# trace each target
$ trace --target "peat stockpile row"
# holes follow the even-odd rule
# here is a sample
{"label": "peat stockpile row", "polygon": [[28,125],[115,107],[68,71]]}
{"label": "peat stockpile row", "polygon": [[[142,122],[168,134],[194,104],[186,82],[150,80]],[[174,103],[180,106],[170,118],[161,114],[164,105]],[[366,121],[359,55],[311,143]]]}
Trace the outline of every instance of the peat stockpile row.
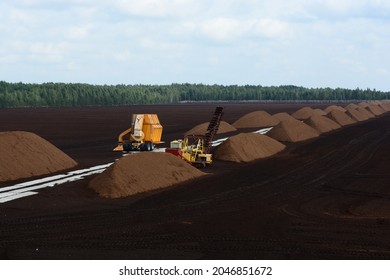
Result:
{"label": "peat stockpile row", "polygon": [[[215,149],[214,155],[216,159],[220,160],[238,162],[249,162],[255,160],[272,156],[281,151],[283,144],[277,141],[294,143],[315,138],[324,133],[339,129],[344,126],[351,125],[358,122],[367,120],[384,113],[390,111],[390,103],[381,101],[375,101],[356,104],[351,103],[344,108],[337,105],[332,105],[323,110],[318,108],[304,107],[298,110],[291,115],[287,113],[283,112],[271,115],[264,111],[256,111],[245,115],[233,123],[233,126],[238,129],[245,128],[256,128],[273,127],[267,134],[268,138],[247,134],[239,134],[230,138]],[[276,142],[271,141],[273,138]]]}
{"label": "peat stockpile row", "polygon": [[[370,102],[363,102],[356,104],[351,103],[344,108],[336,105],[332,105],[323,110],[317,109],[313,109],[309,107],[304,107],[298,110],[290,116],[298,120],[301,120],[306,124],[313,128],[320,134],[341,128],[343,126],[350,125],[358,122],[367,120],[383,114],[390,111],[390,103],[386,101],[372,101]],[[289,137],[286,136],[287,134],[292,135],[302,135],[305,133],[297,133],[298,128],[303,130],[303,126],[296,125],[294,130],[292,127],[294,123],[288,114],[284,113],[278,113],[273,116],[282,121],[267,134],[281,141],[286,141],[295,142],[310,139],[314,137],[302,137],[302,139],[297,138]],[[281,122],[287,120],[290,120],[291,125],[284,124]]]}
{"label": "peat stockpile row", "polygon": [[[324,110],[316,108],[306,107],[301,108],[291,115],[287,113],[283,112],[271,115],[264,111],[257,111],[244,115],[232,124],[238,129],[243,128],[256,128],[273,127],[267,134],[268,138],[263,138],[248,134],[240,134],[230,138],[217,148],[214,153],[215,158],[219,160],[238,162],[247,162],[263,158],[269,157],[281,151],[281,142],[297,142],[304,141],[315,138],[324,133],[339,129],[344,126],[350,125],[382,114],[390,110],[390,104],[385,102],[376,101],[371,103],[350,104],[344,108],[340,106],[334,105],[329,106]],[[268,147],[278,147],[278,149],[268,149]],[[277,142],[271,142],[272,137]]]}
{"label": "peat stockpile row", "polygon": [[10,132],[0,132],[0,182],[9,181],[48,174],[72,168],[78,164],[75,161],[49,142],[35,134],[29,132],[19,131],[14,131]]}

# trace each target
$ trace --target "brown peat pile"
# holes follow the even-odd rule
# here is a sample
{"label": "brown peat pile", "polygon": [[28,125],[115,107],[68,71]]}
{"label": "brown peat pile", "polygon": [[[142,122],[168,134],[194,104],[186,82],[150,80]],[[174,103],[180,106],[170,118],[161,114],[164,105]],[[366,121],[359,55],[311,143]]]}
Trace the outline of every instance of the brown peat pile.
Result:
{"label": "brown peat pile", "polygon": [[369,104],[365,109],[366,109],[371,113],[376,116],[380,116],[381,115],[385,112],[382,108],[377,105],[373,104]]}
{"label": "brown peat pile", "polygon": [[327,113],[331,112],[329,111],[338,110],[344,112],[347,110],[342,107],[337,105],[331,105],[329,106],[325,109],[323,110]]}
{"label": "brown peat pile", "polygon": [[310,107],[303,107],[292,114],[291,116],[295,118],[295,119],[302,120],[307,119],[314,115],[315,114],[313,109]]}
{"label": "brown peat pile", "polygon": [[298,142],[303,141],[314,138],[319,136],[319,134],[316,130],[304,123],[300,121],[296,120],[283,120],[276,126],[267,133],[267,135],[279,141],[292,142]]}
{"label": "brown peat pile", "polygon": [[312,116],[308,119],[304,121],[305,123],[319,132],[320,134],[328,132],[341,128],[341,126],[337,123],[330,119],[324,116],[316,115],[318,116]]}
{"label": "brown peat pile", "polygon": [[277,113],[272,116],[280,121],[287,120],[296,120],[296,119],[287,113],[285,112],[279,112],[281,113]]}
{"label": "brown peat pile", "polygon": [[109,198],[118,198],[125,197],[154,190],[165,188],[206,175],[205,174],[182,159],[168,153],[163,153],[145,152],[143,153],[131,154],[118,160],[106,170],[93,179],[92,179],[88,186],[102,197]]}
{"label": "brown peat pile", "polygon": [[247,114],[242,117],[236,121],[232,124],[235,128],[260,128],[271,127],[277,125],[279,122],[279,120],[275,118],[268,113],[264,111],[256,111]]}
{"label": "brown peat pile", "polygon": [[368,111],[365,107],[359,106],[356,110],[363,114],[363,115],[369,119],[374,118],[375,116],[375,115]]}
{"label": "brown peat pile", "polygon": [[343,126],[350,125],[356,123],[356,120],[353,119],[345,113],[339,110],[336,109],[331,111],[325,116],[328,118],[334,121],[340,125]]}
{"label": "brown peat pile", "polygon": [[358,122],[364,121],[369,119],[369,117],[365,114],[361,113],[360,111],[355,109],[349,108],[346,112],[347,115]]}
{"label": "brown peat pile", "polygon": [[253,133],[242,133],[229,138],[217,147],[214,153],[214,158],[219,160],[235,162],[250,162],[255,160],[269,157],[274,155],[285,149],[285,145],[284,145],[276,140],[264,135]]}
{"label": "brown peat pile", "polygon": [[[185,131],[185,135],[202,135],[206,134],[209,123],[210,122],[205,122],[194,127],[186,132]],[[221,134],[231,132],[233,132],[237,130],[235,127],[224,121],[221,121],[220,124],[217,134]]]}
{"label": "brown peat pile", "polygon": [[35,134],[30,132],[20,131],[11,131],[9,132],[0,132],[0,181],[8,181],[37,176],[53,173],[75,167],[77,164],[74,160],[46,140]]}

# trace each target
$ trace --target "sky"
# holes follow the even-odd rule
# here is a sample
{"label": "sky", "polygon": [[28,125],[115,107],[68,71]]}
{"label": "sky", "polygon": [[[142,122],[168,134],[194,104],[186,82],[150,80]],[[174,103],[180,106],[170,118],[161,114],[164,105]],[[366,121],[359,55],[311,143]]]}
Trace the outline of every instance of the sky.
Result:
{"label": "sky", "polygon": [[0,0],[0,80],[11,82],[37,83],[52,82],[101,84],[153,84],[190,83],[233,85],[259,85],[268,86],[293,85],[314,88],[318,87],[375,89],[390,92],[390,1],[385,0],[72,0]]}

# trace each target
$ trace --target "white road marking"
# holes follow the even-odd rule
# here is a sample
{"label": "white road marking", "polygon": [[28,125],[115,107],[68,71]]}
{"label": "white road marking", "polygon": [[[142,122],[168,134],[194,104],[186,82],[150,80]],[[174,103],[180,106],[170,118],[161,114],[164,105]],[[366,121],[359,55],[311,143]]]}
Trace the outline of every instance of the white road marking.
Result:
{"label": "white road marking", "polygon": [[[221,144],[229,138],[230,137],[225,137],[227,138],[216,139],[218,140],[212,141],[212,146],[215,147]],[[261,134],[265,134],[270,131],[273,127],[268,127],[270,128],[266,128],[255,131],[253,133]]]}
{"label": "white road marking", "polygon": [[273,127],[268,127],[270,128],[266,128],[255,131],[253,133],[261,134],[265,134],[269,132]]}
{"label": "white road marking", "polygon": [[215,147],[219,145],[228,139],[230,137],[225,137],[227,138],[223,138],[212,141],[212,146]]}
{"label": "white road marking", "polygon": [[[95,174],[102,173],[108,167],[113,163],[107,163],[109,164],[100,165],[85,169],[78,170],[72,171],[67,173],[48,177],[31,181],[18,184],[11,186],[0,188],[0,203],[2,203],[23,197],[30,195],[36,194],[36,192],[31,192],[42,188],[53,187],[58,185],[83,179],[88,176]],[[22,195],[25,193],[30,193],[28,194]]]}
{"label": "white road marking", "polygon": [[65,174],[62,174],[43,178],[21,183],[11,186],[0,188],[0,193],[3,192],[7,191],[26,187],[52,181],[56,181],[65,178],[77,175],[96,170],[105,169],[113,163],[109,163],[109,164],[100,165],[89,168],[72,171]]}
{"label": "white road marking", "polygon": [[34,195],[39,193],[35,192],[23,192],[21,193],[20,193],[12,195],[2,198],[0,198],[0,203],[2,203],[14,200],[20,198],[29,196]]}

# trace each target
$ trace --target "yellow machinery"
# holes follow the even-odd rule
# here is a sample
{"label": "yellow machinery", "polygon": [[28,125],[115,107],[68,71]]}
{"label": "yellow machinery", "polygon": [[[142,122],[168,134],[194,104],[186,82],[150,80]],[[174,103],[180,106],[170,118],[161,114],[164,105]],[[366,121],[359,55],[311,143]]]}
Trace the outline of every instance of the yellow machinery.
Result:
{"label": "yellow machinery", "polygon": [[[132,119],[131,127],[121,133],[118,137],[118,145],[112,150],[117,151],[153,151],[155,144],[159,144],[164,142],[161,142],[162,131],[163,127],[162,127],[156,114],[133,114]],[[128,139],[124,138],[128,135]]]}
{"label": "yellow machinery", "polygon": [[173,154],[183,159],[194,166],[200,168],[202,168],[212,163],[212,154],[205,153],[204,139],[200,137],[194,136],[188,136],[181,140],[175,140],[170,142],[170,148],[166,148],[166,152]]}
{"label": "yellow machinery", "polygon": [[170,148],[166,148],[166,152],[170,153],[179,157],[196,167],[201,168],[211,164],[212,162],[212,154],[209,152],[212,146],[212,140],[215,134],[217,133],[223,113],[223,107],[217,107],[207,129],[206,135],[186,135],[183,140],[175,140],[170,142]]}

